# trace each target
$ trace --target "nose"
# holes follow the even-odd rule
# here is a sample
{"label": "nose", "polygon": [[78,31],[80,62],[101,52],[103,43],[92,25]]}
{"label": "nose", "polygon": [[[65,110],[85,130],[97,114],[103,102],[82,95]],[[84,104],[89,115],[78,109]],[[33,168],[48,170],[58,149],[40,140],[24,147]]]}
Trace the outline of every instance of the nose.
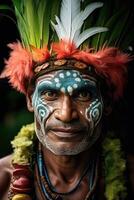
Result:
{"label": "nose", "polygon": [[72,100],[70,96],[69,95],[65,95],[62,100],[62,102],[60,106],[60,108],[55,111],[55,118],[63,122],[70,122],[75,119],[78,119],[78,113],[76,108],[74,108]]}

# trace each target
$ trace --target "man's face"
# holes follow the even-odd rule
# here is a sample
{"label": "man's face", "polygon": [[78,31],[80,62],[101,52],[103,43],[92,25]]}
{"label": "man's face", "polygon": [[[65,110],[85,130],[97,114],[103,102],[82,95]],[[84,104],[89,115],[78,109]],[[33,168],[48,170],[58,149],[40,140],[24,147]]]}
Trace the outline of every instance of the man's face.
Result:
{"label": "man's face", "polygon": [[37,136],[42,144],[56,155],[74,155],[84,151],[91,147],[95,142],[98,138],[100,134],[100,121],[102,114],[103,108],[103,104],[99,89],[97,85],[96,79],[87,75],[82,74],[76,70],[59,70],[46,74],[42,76],[37,79],[36,86],[32,99],[32,103],[34,110],[35,114],[36,132]]}

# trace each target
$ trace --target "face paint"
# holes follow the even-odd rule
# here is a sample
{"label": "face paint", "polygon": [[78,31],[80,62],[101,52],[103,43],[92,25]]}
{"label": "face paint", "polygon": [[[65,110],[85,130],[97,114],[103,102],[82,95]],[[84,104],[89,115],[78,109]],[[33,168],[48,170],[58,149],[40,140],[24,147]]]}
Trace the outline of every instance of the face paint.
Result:
{"label": "face paint", "polygon": [[[40,136],[38,137],[40,141],[42,141],[43,137],[45,133],[44,129],[44,125],[51,112],[52,108],[47,106],[46,102],[43,101],[41,97],[41,93],[44,89],[44,83],[45,82],[42,81],[38,82],[32,98],[32,103],[34,110],[35,117],[39,123],[41,127],[41,130],[43,131],[37,130],[37,128],[35,125],[36,132],[40,131]],[[46,80],[45,83],[46,84],[51,84],[51,82]],[[49,78],[51,77],[50,75]],[[36,135],[38,136],[38,134]]]}
{"label": "face paint", "polygon": [[[36,132],[39,139],[43,145],[44,145],[50,150],[54,153],[60,155],[72,155],[77,154],[83,151],[91,146],[98,137],[99,133],[98,132],[95,136],[94,131],[94,130],[98,124],[101,118],[103,108],[103,104],[101,98],[101,96],[96,84],[96,80],[92,77],[90,77],[86,75],[80,74],[81,73],[75,70],[59,70],[59,71],[47,74],[39,78],[37,82],[35,91],[33,95],[32,101],[34,109],[36,120],[40,126],[40,128],[35,127],[37,128]],[[83,138],[81,142],[79,142],[77,146],[74,145],[75,148],[70,149],[67,144],[67,148],[65,148],[66,144],[65,144],[63,149],[59,149],[61,148],[56,143],[51,141],[49,137],[46,133],[45,127],[48,119],[54,114],[56,108],[53,104],[53,101],[52,103],[48,103],[45,99],[42,98],[42,94],[47,91],[55,91],[63,94],[68,95],[73,99],[75,98],[77,93],[85,91],[89,91],[91,98],[88,105],[87,105],[85,109],[81,112],[81,109],[76,112],[82,113],[83,117],[87,122],[89,127],[88,132]],[[81,105],[85,105],[84,101]],[[62,106],[59,108],[62,109]],[[93,138],[92,140],[89,138]]]}

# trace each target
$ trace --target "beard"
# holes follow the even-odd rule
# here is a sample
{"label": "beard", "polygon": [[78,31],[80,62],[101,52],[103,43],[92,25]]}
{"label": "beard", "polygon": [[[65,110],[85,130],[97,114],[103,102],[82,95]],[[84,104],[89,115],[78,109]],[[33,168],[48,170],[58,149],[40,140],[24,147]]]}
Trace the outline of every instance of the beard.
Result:
{"label": "beard", "polygon": [[[39,140],[42,144],[42,145],[53,153],[53,154],[58,155],[76,155],[91,148],[95,142],[96,142],[99,137],[101,133],[101,127],[99,123],[93,130],[89,129],[85,129],[83,126],[83,135],[80,140],[77,141],[73,140],[73,137],[70,141],[66,141],[66,139],[62,140],[62,138],[58,141],[53,140],[50,136],[49,138],[49,130],[52,128],[49,128],[49,126],[45,129],[42,130],[37,124],[35,128],[37,136]],[[79,126],[82,130],[82,127],[80,123]],[[74,124],[73,126],[75,126]],[[72,127],[72,124],[71,125]]]}

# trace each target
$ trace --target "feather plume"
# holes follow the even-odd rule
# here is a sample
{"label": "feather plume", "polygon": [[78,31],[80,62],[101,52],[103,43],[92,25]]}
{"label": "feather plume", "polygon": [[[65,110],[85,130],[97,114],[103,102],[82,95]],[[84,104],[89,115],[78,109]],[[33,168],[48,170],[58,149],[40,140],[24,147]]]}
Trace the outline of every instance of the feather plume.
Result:
{"label": "feather plume", "polygon": [[57,24],[54,24],[52,21],[52,24],[60,40],[67,40],[70,42],[74,42],[76,46],[77,47],[78,47],[88,38],[97,33],[107,31],[107,28],[100,27],[90,28],[86,30],[82,33],[80,33],[81,28],[84,22],[89,15],[96,9],[103,6],[103,3],[98,2],[94,3],[92,3],[86,7],[83,11],[80,11],[80,1],[78,0],[63,0],[60,14],[60,18],[59,19],[56,15],[56,20]]}
{"label": "feather plume", "polygon": [[31,79],[33,75],[32,66],[33,66],[32,59],[32,55],[27,50],[23,48],[20,42],[16,43],[10,44],[8,46],[12,49],[9,59],[5,61],[5,63],[6,65],[4,70],[0,76],[0,78],[9,78],[9,81],[13,87],[17,89],[19,91],[25,94],[26,94],[26,89],[25,84],[26,79]]}
{"label": "feather plume", "polygon": [[57,43],[53,43],[52,45],[52,49],[56,54],[57,55],[56,58],[58,59],[67,58],[65,57],[70,57],[79,50],[76,49],[76,47],[74,43],[63,40],[61,40],[61,41]]}
{"label": "feather plume", "polygon": [[94,35],[98,33],[104,32],[108,30],[108,29],[104,27],[105,28],[101,27],[92,27],[94,28],[90,28],[81,33],[78,37],[78,38],[75,43],[77,47],[81,45],[85,40]]}
{"label": "feather plume", "polygon": [[45,62],[50,56],[50,54],[47,48],[48,47],[40,48],[42,49],[37,48],[32,45],[30,45],[31,49],[32,49],[32,53],[33,61],[39,63]]}
{"label": "feather plume", "polygon": [[117,48],[112,48],[108,47],[110,48],[106,48],[94,53],[90,53],[82,51],[77,51],[77,53],[73,54],[72,57],[78,60],[80,60],[92,65],[92,67],[93,65],[98,76],[103,78],[108,86],[110,88],[108,89],[113,88],[114,91],[110,93],[113,95],[114,100],[116,100],[121,97],[122,97],[126,81],[127,69],[127,63],[131,61],[132,59],[132,57],[122,52]]}

